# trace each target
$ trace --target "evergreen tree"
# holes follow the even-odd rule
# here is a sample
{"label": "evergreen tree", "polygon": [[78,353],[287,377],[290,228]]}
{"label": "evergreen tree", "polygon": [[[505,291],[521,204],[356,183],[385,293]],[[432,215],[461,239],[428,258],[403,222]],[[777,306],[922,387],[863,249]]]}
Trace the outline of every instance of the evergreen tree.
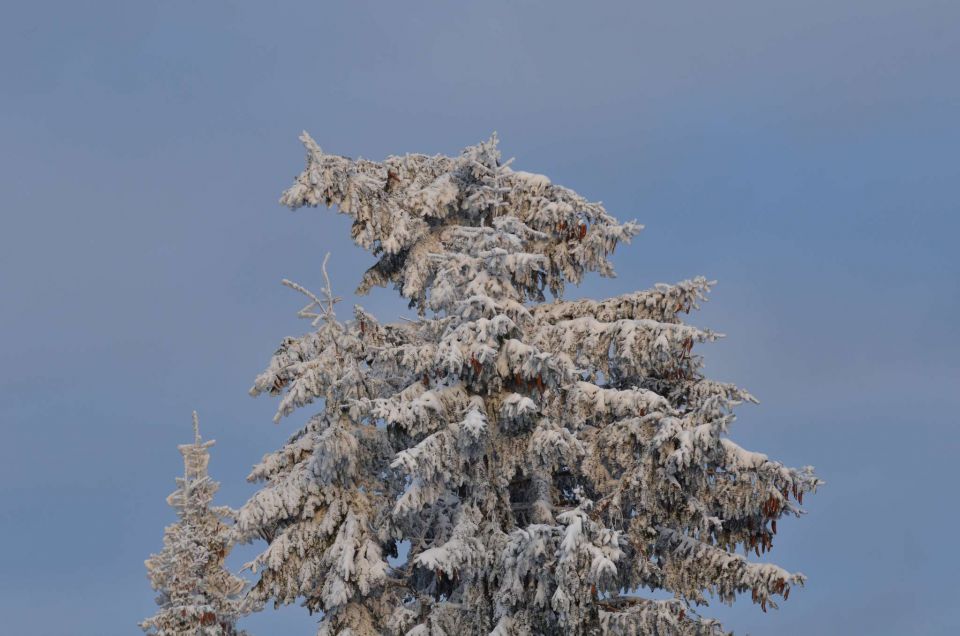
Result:
{"label": "evergreen tree", "polygon": [[[735,406],[755,398],[736,386],[706,379],[693,346],[721,336],[683,323],[680,316],[698,307],[713,283],[700,278],[598,301],[564,301],[563,290],[590,272],[613,276],[609,255],[643,229],[635,223],[619,223],[600,206],[540,175],[516,171],[500,161],[495,137],[454,157],[409,155],[378,162],[327,155],[304,133],[308,165],[280,201],[290,207],[331,205],[353,218],[352,238],[379,259],[363,276],[358,292],[392,284],[418,313],[418,320],[383,325],[359,307],[350,322],[337,322],[328,281],[323,300],[288,282],[312,299],[301,315],[313,318],[317,331],[285,340],[250,392],[283,395],[276,419],[317,401],[321,412],[250,474],[266,485],[240,511],[236,529],[241,540],[266,539],[270,545],[251,566],[261,574],[253,596],[286,604],[302,596],[310,610],[324,610],[320,634],[714,634],[722,628],[694,611],[711,595],[727,603],[746,592],[765,610],[805,579],[771,564],[752,563],[735,551],[768,552],[782,515],[799,515],[801,498],[820,484],[809,467],[798,471],[742,448],[726,437]],[[675,598],[666,601],[643,598],[643,589],[669,591]],[[391,566],[399,545],[407,560]]]}
{"label": "evergreen tree", "polygon": [[176,479],[177,488],[166,500],[176,511],[179,520],[165,529],[163,550],[145,561],[152,587],[158,592],[157,603],[160,607],[157,613],[140,624],[146,633],[158,636],[241,636],[235,625],[238,617],[245,613],[243,598],[244,581],[224,569],[224,560],[230,549],[230,527],[223,522],[233,515],[228,508],[210,506],[219,485],[208,476],[209,450],[215,441],[201,442],[197,414],[193,413],[194,443],[177,446],[184,458],[184,477]]}

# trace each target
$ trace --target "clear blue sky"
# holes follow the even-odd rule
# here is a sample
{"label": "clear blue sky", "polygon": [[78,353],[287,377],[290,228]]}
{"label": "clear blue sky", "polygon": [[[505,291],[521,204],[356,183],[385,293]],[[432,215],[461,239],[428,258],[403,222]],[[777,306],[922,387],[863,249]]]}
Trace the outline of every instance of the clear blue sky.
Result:
{"label": "clear blue sky", "polygon": [[[142,560],[161,545],[162,528],[174,517],[163,501],[182,465],[175,444],[191,439],[190,411],[199,410],[203,433],[218,440],[210,468],[223,485],[220,503],[239,506],[254,490],[243,478],[262,454],[275,448],[305,416],[274,426],[270,398],[250,399],[245,392],[282,337],[306,331],[294,315],[302,300],[278,283],[284,276],[317,288],[323,254],[330,250],[333,285],[348,299],[370,257],[350,244],[346,219],[324,211],[287,212],[275,200],[303,165],[297,134],[305,128],[330,152],[374,158],[403,152],[452,153],[497,131],[518,169],[542,172],[648,227],[631,247],[617,251],[617,280],[591,279],[570,295],[605,296],[703,274],[720,280],[711,300],[691,322],[729,334],[723,342],[703,347],[709,376],[745,385],[762,403],[742,410],[733,439],[795,465],[814,464],[828,485],[808,502],[809,516],[783,522],[772,560],[811,578],[779,611],[764,614],[746,599],[732,608],[709,608],[740,634],[954,634],[959,630],[956,461],[960,447],[957,332],[960,212],[960,3],[951,1],[673,2],[572,3],[560,2],[313,2],[300,3],[140,2],[23,2],[6,5],[0,24],[0,392],[0,535],[5,553],[0,571],[0,633],[21,636],[110,636],[139,633],[135,623],[154,610]],[[245,621],[258,636],[313,634],[315,620],[296,606]],[[393,291],[379,291],[360,302],[387,319],[406,314]]]}

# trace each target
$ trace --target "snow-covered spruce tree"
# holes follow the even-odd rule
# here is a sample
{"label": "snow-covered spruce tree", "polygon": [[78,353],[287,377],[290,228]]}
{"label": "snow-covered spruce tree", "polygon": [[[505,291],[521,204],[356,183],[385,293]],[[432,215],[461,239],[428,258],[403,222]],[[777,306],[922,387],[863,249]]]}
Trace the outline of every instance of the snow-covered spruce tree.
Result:
{"label": "snow-covered spruce tree", "polygon": [[239,636],[246,633],[236,630],[235,621],[246,612],[243,596],[245,582],[224,569],[224,560],[230,549],[230,527],[223,522],[233,516],[229,508],[210,506],[219,485],[208,476],[209,450],[215,441],[201,442],[196,412],[194,415],[194,443],[177,446],[184,458],[184,477],[176,479],[177,488],[166,500],[175,509],[179,520],[165,529],[163,550],[145,561],[152,587],[158,592],[157,603],[160,607],[157,613],[140,624],[146,633],[158,636]]}
{"label": "snow-covered spruce tree", "polygon": [[[265,457],[250,477],[267,483],[241,510],[236,527],[242,540],[264,537],[270,544],[252,566],[261,572],[254,597],[286,604],[302,596],[310,610],[324,610],[320,634],[714,634],[722,629],[693,610],[711,595],[727,603],[744,592],[765,609],[804,580],[774,565],[749,562],[736,548],[759,555],[770,550],[780,516],[800,513],[800,499],[820,483],[809,468],[794,470],[738,446],[726,436],[736,404],[754,400],[744,389],[704,378],[694,345],[720,336],[682,323],[679,316],[697,307],[712,284],[701,278],[599,301],[564,301],[562,291],[591,271],[613,276],[608,256],[642,229],[635,223],[620,224],[601,207],[540,175],[516,171],[501,162],[495,139],[466,149],[459,157],[408,155],[377,162],[327,155],[304,133],[307,167],[280,201],[290,207],[327,205],[353,218],[353,240],[379,258],[363,277],[358,292],[392,283],[418,312],[418,320],[384,325],[358,307],[352,322],[337,322],[328,285],[325,300],[313,296],[303,315],[315,318],[316,332],[285,340],[250,392],[283,394],[277,419],[315,401],[323,407],[282,449]],[[642,598],[643,589],[671,591],[672,601]],[[400,543],[408,553],[404,565],[387,564]]]}

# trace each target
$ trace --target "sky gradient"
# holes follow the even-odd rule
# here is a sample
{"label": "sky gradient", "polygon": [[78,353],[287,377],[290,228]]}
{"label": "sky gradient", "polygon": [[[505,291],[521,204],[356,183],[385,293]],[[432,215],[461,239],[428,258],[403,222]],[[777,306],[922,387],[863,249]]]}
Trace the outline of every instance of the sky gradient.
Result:
{"label": "sky gradient", "polygon": [[[358,299],[351,293],[372,258],[351,244],[347,219],[326,210],[285,211],[275,201],[304,163],[297,135],[304,128],[329,152],[375,159],[408,152],[452,154],[497,132],[516,169],[543,173],[648,229],[614,256],[617,279],[590,278],[567,297],[603,297],[703,274],[719,281],[710,302],[689,321],[728,334],[722,342],[700,347],[709,377],[745,386],[762,402],[742,408],[731,438],[794,466],[813,464],[826,483],[799,520],[784,520],[770,560],[810,578],[779,610],[764,614],[748,600],[703,609],[740,634],[952,634],[960,632],[956,475],[960,374],[958,366],[960,147],[960,3],[924,1],[578,3],[522,2],[440,3],[29,2],[6,7],[0,24],[0,299],[0,534],[6,553],[0,572],[0,632],[20,636],[115,636],[139,633],[136,623],[155,610],[142,559],[160,549],[163,527],[175,518],[164,502],[183,466],[175,445],[191,440],[191,409],[199,411],[203,435],[216,439],[210,473],[223,484],[218,502],[238,507],[255,489],[243,480],[253,464],[283,441],[310,411],[273,425],[274,400],[245,394],[281,339],[309,328],[294,316],[302,299],[278,283],[284,277],[318,289],[325,252],[344,315],[356,301],[386,320],[409,314],[392,289]],[[258,636],[314,634],[316,620],[296,606],[251,617],[242,624]],[[253,557],[255,546],[236,550],[232,566]]]}

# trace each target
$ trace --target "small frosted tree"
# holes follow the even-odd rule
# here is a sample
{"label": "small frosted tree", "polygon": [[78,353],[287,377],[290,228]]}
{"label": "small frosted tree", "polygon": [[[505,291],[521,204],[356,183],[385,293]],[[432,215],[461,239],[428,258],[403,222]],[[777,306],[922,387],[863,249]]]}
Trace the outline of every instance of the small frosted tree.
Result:
{"label": "small frosted tree", "polygon": [[224,569],[224,560],[230,549],[230,527],[223,522],[233,515],[229,508],[211,506],[213,498],[219,486],[208,476],[209,450],[215,441],[201,442],[197,414],[193,413],[194,442],[177,446],[184,459],[184,477],[176,479],[177,488],[166,500],[176,511],[179,520],[165,529],[163,550],[145,561],[152,587],[158,592],[157,603],[160,607],[156,614],[140,624],[144,631],[155,636],[241,636],[235,626],[236,620],[245,613],[243,595],[245,582]]}
{"label": "small frosted tree", "polygon": [[[721,336],[683,323],[680,316],[698,307],[713,283],[700,278],[602,300],[564,301],[563,290],[590,272],[613,276],[608,256],[642,229],[635,223],[619,223],[600,206],[540,175],[514,170],[500,159],[495,137],[454,157],[409,155],[377,162],[327,155],[304,133],[308,165],[280,201],[290,207],[332,205],[353,219],[352,238],[379,259],[363,276],[358,292],[392,284],[418,313],[416,320],[384,325],[359,307],[348,323],[336,320],[328,281],[324,299],[290,283],[311,298],[301,315],[312,318],[317,331],[285,340],[250,392],[282,395],[277,419],[315,401],[321,410],[278,451],[263,458],[250,477],[266,484],[240,511],[236,529],[241,540],[266,539],[269,546],[251,566],[261,574],[252,594],[260,601],[290,603],[301,597],[311,610],[323,610],[320,634],[714,634],[722,629],[694,611],[712,596],[726,603],[745,592],[765,610],[805,579],[771,564],[751,563],[735,550],[760,554],[770,550],[780,517],[800,514],[799,502],[820,483],[810,468],[795,470],[738,446],[726,436],[736,405],[755,399],[737,386],[706,379],[693,346]],[[672,592],[671,600],[644,599],[644,589]],[[391,566],[400,544],[407,560]]]}

